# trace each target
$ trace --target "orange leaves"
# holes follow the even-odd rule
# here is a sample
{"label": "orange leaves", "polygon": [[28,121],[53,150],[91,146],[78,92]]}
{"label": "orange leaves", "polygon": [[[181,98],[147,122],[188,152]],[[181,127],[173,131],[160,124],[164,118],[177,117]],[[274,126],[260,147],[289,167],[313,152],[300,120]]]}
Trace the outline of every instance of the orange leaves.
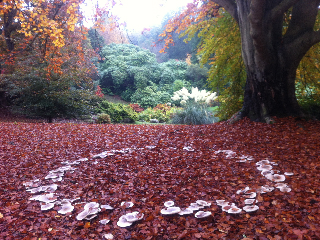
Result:
{"label": "orange leaves", "polygon": [[173,45],[172,33],[175,32],[179,34],[185,31],[193,25],[197,26],[202,24],[202,22],[206,20],[208,16],[213,16],[218,17],[218,5],[211,1],[206,2],[208,3],[203,3],[203,1],[198,0],[194,0],[193,3],[188,3],[187,8],[180,14],[169,20],[163,33],[160,34],[159,37],[163,37],[165,42],[164,48],[160,50],[160,54],[161,53],[165,52],[165,49],[169,48],[170,45]]}

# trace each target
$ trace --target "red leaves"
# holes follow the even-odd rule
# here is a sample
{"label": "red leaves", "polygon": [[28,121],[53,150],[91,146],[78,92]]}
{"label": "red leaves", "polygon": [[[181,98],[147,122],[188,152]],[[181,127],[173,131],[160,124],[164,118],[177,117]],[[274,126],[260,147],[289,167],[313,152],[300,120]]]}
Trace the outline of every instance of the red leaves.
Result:
{"label": "red leaves", "polygon": [[[222,123],[203,126],[183,126],[167,125],[157,126],[135,125],[112,125],[1,123],[0,128],[2,135],[0,142],[0,239],[11,235],[11,239],[34,238],[85,238],[102,239],[104,235],[110,233],[117,239],[152,239],[158,237],[165,239],[254,239],[258,238],[279,239],[317,239],[320,235],[319,216],[320,202],[319,193],[320,185],[318,178],[320,171],[319,156],[320,126],[318,122],[299,122],[303,127],[302,131],[294,119],[277,119],[277,124],[270,125],[243,120],[233,125]],[[26,191],[23,184],[34,179],[40,179],[40,186],[51,184],[51,179],[44,180],[50,171],[63,166],[62,162],[67,161],[72,162],[85,157],[89,159],[73,166],[76,171],[66,171],[55,193],[60,199],[67,198],[72,199],[80,197],[79,202],[95,202],[112,206],[114,210],[102,210],[95,219],[78,221],[74,218],[83,210],[83,204],[74,204],[75,210],[70,214],[59,214],[59,205],[48,211],[41,211],[39,202],[29,200],[32,194]],[[259,211],[247,213],[243,211],[237,215],[231,215],[222,211],[220,206],[216,206],[215,199],[225,199],[243,209],[245,196],[235,192],[248,186],[254,191],[261,186],[274,183],[261,174],[255,163],[266,158],[276,163],[272,170],[283,172],[294,172],[292,176],[286,175],[285,183],[293,189],[290,193],[282,192],[278,189],[262,194],[257,194]],[[213,214],[209,219],[195,219],[194,214],[163,216],[160,212],[164,207],[164,202],[172,199],[178,207],[185,208],[199,199],[213,203],[205,209]],[[144,214],[143,219],[124,230],[116,225],[119,217],[135,210]],[[131,208],[121,208],[121,202],[135,202]],[[102,158],[91,158],[95,155],[106,151],[111,153]],[[99,220],[110,219],[110,223],[102,226]],[[237,162],[241,159],[249,159],[250,155],[254,160]]]}

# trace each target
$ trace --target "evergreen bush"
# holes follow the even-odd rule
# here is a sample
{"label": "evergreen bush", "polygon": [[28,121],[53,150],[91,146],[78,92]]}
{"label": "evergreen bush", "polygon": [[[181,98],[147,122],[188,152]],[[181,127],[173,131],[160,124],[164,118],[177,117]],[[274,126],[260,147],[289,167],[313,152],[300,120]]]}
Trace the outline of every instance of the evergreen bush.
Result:
{"label": "evergreen bush", "polygon": [[103,123],[107,124],[111,124],[111,120],[110,115],[109,115],[105,113],[102,113],[98,115],[97,118],[97,123],[101,123],[99,124]]}

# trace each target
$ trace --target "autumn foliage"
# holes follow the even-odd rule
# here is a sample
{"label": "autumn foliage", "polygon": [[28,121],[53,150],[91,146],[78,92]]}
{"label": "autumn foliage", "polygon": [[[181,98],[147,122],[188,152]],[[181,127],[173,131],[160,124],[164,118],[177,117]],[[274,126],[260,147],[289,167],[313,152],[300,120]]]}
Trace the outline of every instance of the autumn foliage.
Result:
{"label": "autumn foliage", "polygon": [[[201,126],[169,125],[154,126],[144,125],[110,125],[19,123],[1,122],[0,129],[2,135],[0,142],[0,239],[103,239],[111,235],[118,239],[320,239],[320,202],[318,177],[320,173],[319,155],[320,127],[319,122],[287,118],[278,120],[272,125],[252,122],[244,119],[231,126],[224,122]],[[280,174],[291,171],[293,176],[287,175],[284,182],[292,189],[288,193],[275,188],[272,192],[257,194],[256,198],[258,208],[257,212],[233,214],[226,213],[217,205],[216,200],[225,200],[242,208],[244,204],[245,196],[236,192],[249,186],[254,192],[262,185],[274,186],[275,182],[268,180],[257,168],[256,162],[266,159],[273,162],[273,170]],[[29,199],[35,195],[28,192],[23,184],[39,178],[39,185],[54,183],[44,179],[50,171],[66,165],[66,160],[70,163],[84,158],[89,158],[72,165],[75,171],[65,171],[62,181],[55,182],[59,187],[53,192],[60,200],[81,198],[73,202],[74,208],[72,212],[67,214],[59,214],[60,206],[56,205],[53,209],[41,211],[39,201]],[[183,208],[198,200],[204,200],[212,204],[204,210],[212,212],[209,217],[198,219],[192,214],[181,216],[177,214],[167,216],[160,213],[168,199],[174,201],[175,205]],[[113,210],[102,209],[93,220],[77,220],[76,217],[87,202],[95,202],[112,206]],[[143,218],[126,228],[119,227],[117,223],[121,215],[138,210]],[[132,208],[121,206],[121,202],[133,202]],[[106,225],[99,222],[104,219],[111,220]],[[103,152],[108,152],[104,156],[96,157]]]}

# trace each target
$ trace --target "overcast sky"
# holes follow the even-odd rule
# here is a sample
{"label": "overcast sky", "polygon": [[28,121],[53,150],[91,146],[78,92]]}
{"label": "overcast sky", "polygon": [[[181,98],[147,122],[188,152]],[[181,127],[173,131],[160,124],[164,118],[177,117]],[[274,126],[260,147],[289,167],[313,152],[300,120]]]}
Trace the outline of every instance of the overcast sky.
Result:
{"label": "overcast sky", "polygon": [[[112,12],[120,18],[120,22],[126,22],[126,26],[129,31],[141,31],[145,28],[148,28],[153,26],[160,25],[162,21],[164,16],[168,13],[179,10],[179,8],[186,6],[188,2],[189,3],[194,0],[116,0],[117,4],[113,7]],[[92,10],[91,6],[94,1],[86,1],[86,5],[81,8],[89,15],[92,14]],[[103,7],[103,0],[99,0],[99,5]]]}
{"label": "overcast sky", "polygon": [[187,3],[192,2],[192,0],[120,0],[121,5],[117,4],[112,11],[118,16],[119,16],[121,20],[126,22],[127,30],[133,30],[140,31],[146,28],[161,24],[161,22],[166,14],[173,11],[177,11],[178,9],[187,5]]}

